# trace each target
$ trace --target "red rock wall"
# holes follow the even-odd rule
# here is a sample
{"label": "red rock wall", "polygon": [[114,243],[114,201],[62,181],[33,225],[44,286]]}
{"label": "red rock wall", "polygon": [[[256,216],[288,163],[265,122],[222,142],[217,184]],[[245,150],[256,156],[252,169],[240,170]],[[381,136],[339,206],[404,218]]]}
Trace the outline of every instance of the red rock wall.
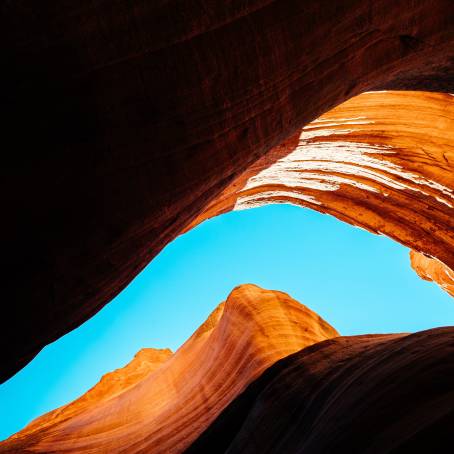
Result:
{"label": "red rock wall", "polygon": [[[451,0],[350,0],[339,2],[328,0],[269,0],[218,2],[200,0],[156,2],[27,0],[6,2],[2,7],[2,111],[3,115],[2,216],[3,259],[7,266],[7,294],[2,305],[1,343],[8,346],[3,352],[0,381],[10,377],[44,346],[83,323],[122,290],[165,245],[179,234],[235,177],[300,128],[352,96],[374,88],[422,89],[454,92],[454,13]],[[420,233],[430,238],[432,232]]]}

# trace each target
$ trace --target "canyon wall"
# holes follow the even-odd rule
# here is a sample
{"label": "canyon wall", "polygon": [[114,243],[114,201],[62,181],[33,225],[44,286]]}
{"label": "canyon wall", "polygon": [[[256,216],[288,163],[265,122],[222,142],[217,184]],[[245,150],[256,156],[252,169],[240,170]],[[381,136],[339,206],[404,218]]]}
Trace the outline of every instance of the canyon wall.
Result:
{"label": "canyon wall", "polygon": [[[328,0],[264,0],[221,2],[190,0],[184,2],[102,1],[23,0],[2,4],[3,68],[2,73],[3,161],[1,177],[3,258],[7,269],[0,331],[3,344],[0,381],[7,379],[29,361],[41,348],[89,319],[125,287],[162,248],[184,230],[231,183],[258,160],[310,122],[351,97],[368,90],[403,89],[454,92],[454,13],[451,0],[350,0],[339,2]],[[396,209],[384,195],[369,189],[382,185],[367,178],[369,199],[361,205],[358,185],[349,186],[348,194],[360,207],[368,224],[452,267],[452,250],[443,220],[440,232],[427,222],[423,198],[431,207],[436,188],[404,180],[404,187],[393,188],[389,195],[403,207],[394,218],[403,215],[408,191],[418,192],[417,209],[423,208],[421,215],[411,213],[411,220],[422,219],[421,229],[411,229],[384,212]],[[386,226],[372,221],[375,202],[383,201],[377,216],[386,218]],[[437,222],[445,216],[434,206]],[[337,205],[352,206],[349,201],[336,200]],[[325,197],[335,198],[337,191],[326,192]],[[389,175],[394,160],[383,170]]]}
{"label": "canyon wall", "polygon": [[307,346],[337,336],[336,330],[309,309],[282,292],[265,290],[253,285],[244,285],[234,289],[225,302],[220,304],[184,345],[172,356],[170,351],[142,350],[129,365],[105,376],[97,385],[76,401],[40,417],[20,432],[0,444],[0,452],[89,453],[179,453],[188,447],[247,385],[278,360]]}
{"label": "canyon wall", "polygon": [[185,453],[189,454],[216,453],[242,454],[301,453],[319,454],[336,452],[357,454],[388,453],[450,452],[454,416],[454,328],[446,327],[411,334],[373,335],[340,337],[322,342],[296,353],[276,363],[231,403],[209,428]]}

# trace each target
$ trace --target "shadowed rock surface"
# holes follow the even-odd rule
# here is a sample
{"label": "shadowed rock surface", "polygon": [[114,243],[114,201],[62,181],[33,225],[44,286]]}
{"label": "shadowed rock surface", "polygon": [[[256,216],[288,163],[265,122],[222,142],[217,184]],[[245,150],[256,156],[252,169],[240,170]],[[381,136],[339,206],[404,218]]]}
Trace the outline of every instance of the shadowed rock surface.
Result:
{"label": "shadowed rock surface", "polygon": [[410,335],[402,334],[340,337],[322,342],[302,350],[276,363],[234,400],[184,454],[212,453],[217,454],[295,453],[316,454],[337,452],[341,453],[362,454],[450,452],[454,412],[454,327],[429,330]]}
{"label": "shadowed rock surface", "polygon": [[[183,231],[236,177],[301,128],[335,106],[360,93],[375,89],[405,89],[454,92],[454,11],[451,0],[307,0],[206,1],[202,0],[175,1],[25,0],[2,3],[2,127],[2,216],[3,260],[7,266],[7,295],[2,303],[1,332],[2,355],[0,378],[2,382],[26,364],[42,347],[83,323],[120,292],[167,243]],[[406,244],[417,243],[417,250],[436,257],[452,269],[452,247],[434,255],[436,230],[422,229],[414,239],[413,234],[398,239]],[[383,210],[394,210],[383,198]]]}
{"label": "shadowed rock surface", "polygon": [[253,285],[242,285],[231,292],[225,303],[221,303],[183,346],[173,355],[167,350],[145,349],[138,353],[132,362],[125,367],[103,377],[101,381],[83,396],[72,403],[38,418],[21,431],[0,444],[0,452],[89,453],[180,453],[194,441],[232,400],[266,369],[278,360],[307,346],[339,335],[336,331],[315,313],[282,292],[265,290]]}

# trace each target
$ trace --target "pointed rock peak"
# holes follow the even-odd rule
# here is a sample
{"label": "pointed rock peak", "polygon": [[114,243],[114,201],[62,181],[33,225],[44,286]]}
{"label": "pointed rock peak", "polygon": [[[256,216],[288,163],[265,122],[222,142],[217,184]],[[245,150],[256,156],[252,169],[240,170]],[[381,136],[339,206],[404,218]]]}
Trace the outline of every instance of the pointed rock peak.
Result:
{"label": "pointed rock peak", "polygon": [[168,348],[162,349],[147,348],[143,348],[135,354],[134,358],[131,363],[135,360],[147,360],[151,362],[158,361],[162,361],[167,359],[173,354],[172,350]]}

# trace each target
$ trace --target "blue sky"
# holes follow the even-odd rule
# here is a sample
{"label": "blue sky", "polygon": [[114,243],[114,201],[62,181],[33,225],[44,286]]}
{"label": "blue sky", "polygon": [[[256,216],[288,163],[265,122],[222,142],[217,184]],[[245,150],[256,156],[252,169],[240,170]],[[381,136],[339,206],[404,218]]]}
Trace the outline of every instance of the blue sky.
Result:
{"label": "blue sky", "polygon": [[266,288],[284,291],[317,312],[344,335],[395,332],[412,332],[437,326],[454,325],[454,300],[432,283],[422,281],[411,269],[407,249],[385,237],[373,235],[363,230],[349,226],[331,217],[290,205],[276,205],[250,210],[230,213],[208,221],[169,244],[128,287],[100,312],[85,324],[44,349],[29,365],[0,387],[0,439],[6,438],[36,417],[76,398],[96,383],[103,374],[128,363],[137,351],[144,347],[177,349],[192,333],[219,302],[225,299],[232,288],[241,283],[254,283]]}

